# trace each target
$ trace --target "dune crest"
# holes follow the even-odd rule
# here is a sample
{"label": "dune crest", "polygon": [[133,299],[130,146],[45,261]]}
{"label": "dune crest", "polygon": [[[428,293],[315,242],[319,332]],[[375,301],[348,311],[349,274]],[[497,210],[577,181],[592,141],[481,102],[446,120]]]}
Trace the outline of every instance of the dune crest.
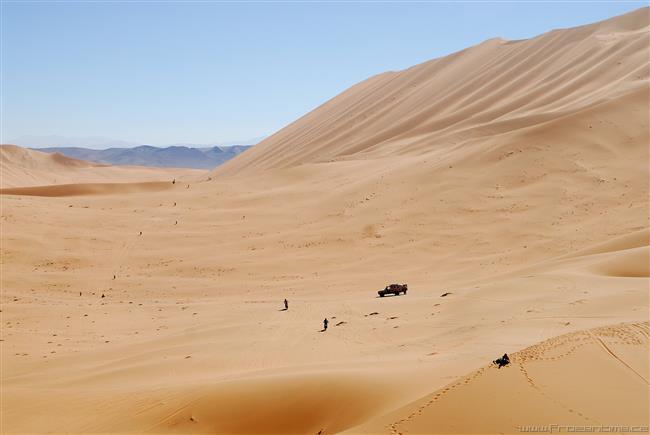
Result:
{"label": "dune crest", "polygon": [[[650,322],[609,326],[558,336],[511,354],[511,365],[498,369],[493,365],[483,367],[459,379],[439,390],[383,418],[394,419],[386,428],[371,423],[351,429],[348,433],[378,433],[386,431],[393,434],[406,433],[503,433],[560,431],[605,432],[646,432],[648,427],[650,403],[648,399],[648,364],[647,353]],[[461,418],[467,411],[471,409],[471,418]],[[642,400],[629,401],[631,396]],[[599,430],[585,430],[594,427]]]}
{"label": "dune crest", "polygon": [[[552,31],[528,40],[508,41],[493,39],[468,49],[397,72],[380,74],[352,87],[263,141],[251,150],[215,170],[214,175],[250,174],[255,171],[342,159],[366,159],[395,155],[449,152],[459,147],[469,147],[474,140],[500,136],[502,141],[512,141],[507,135],[515,135],[518,141],[532,139],[536,132],[528,130],[538,125],[547,125],[596,108],[603,103],[627,99],[636,92],[647,106],[649,74],[647,44],[649,28],[648,7],[588,26]],[[584,136],[590,128],[602,128],[596,113],[579,123],[572,121],[572,125],[581,129]],[[469,151],[475,156],[490,149],[484,142],[479,149]],[[643,133],[649,128],[644,120]]]}
{"label": "dune crest", "polygon": [[46,197],[63,197],[72,196],[95,195],[120,194],[147,191],[152,192],[170,189],[174,186],[169,180],[165,182],[120,183],[90,183],[64,184],[40,186],[8,188],[0,189],[0,194],[9,195],[37,196]]}

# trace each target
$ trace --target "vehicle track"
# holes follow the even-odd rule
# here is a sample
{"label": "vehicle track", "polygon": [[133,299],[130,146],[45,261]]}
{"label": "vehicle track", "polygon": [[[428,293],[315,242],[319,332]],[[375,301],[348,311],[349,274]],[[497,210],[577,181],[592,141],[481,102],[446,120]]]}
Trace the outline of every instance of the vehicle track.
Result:
{"label": "vehicle track", "polygon": [[649,381],[617,355],[607,346],[605,342],[590,331],[587,332],[593,340],[606,352],[612,357],[622,364],[630,370],[645,382],[645,383],[650,385]]}

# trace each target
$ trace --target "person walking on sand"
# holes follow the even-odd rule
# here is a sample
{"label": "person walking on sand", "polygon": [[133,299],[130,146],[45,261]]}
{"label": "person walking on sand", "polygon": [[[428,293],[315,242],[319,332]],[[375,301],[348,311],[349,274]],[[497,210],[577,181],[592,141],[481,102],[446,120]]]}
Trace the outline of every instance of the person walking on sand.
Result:
{"label": "person walking on sand", "polygon": [[288,301],[285,297],[284,302],[285,311],[286,310],[288,310]]}
{"label": "person walking on sand", "polygon": [[326,317],[323,321],[323,331],[326,331],[328,327],[328,324],[329,322],[327,318]]}

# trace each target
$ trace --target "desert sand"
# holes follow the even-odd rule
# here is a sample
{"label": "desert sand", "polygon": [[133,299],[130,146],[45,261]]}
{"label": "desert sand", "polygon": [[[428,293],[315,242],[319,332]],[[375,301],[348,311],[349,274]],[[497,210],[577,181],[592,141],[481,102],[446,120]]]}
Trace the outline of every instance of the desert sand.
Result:
{"label": "desert sand", "polygon": [[[1,433],[173,433],[283,434],[514,433],[531,426],[610,427],[624,433],[648,426],[649,414],[649,140],[650,16],[648,8],[592,25],[554,31],[526,41],[494,40],[402,71],[383,74],[358,84],[211,173],[181,175],[162,190],[143,182],[167,180],[169,172],[152,170],[149,178],[126,179],[122,168],[100,180],[68,174],[52,188],[31,177],[41,166],[19,172],[4,187],[29,187],[38,197],[14,190],[2,192]],[[393,282],[409,284],[407,296],[378,298],[376,291]],[[512,363],[498,370],[491,362],[507,351]],[[120,189],[104,189],[88,183],[121,183]],[[47,178],[66,171],[46,166]],[[321,331],[324,317],[330,320],[328,331]]]}

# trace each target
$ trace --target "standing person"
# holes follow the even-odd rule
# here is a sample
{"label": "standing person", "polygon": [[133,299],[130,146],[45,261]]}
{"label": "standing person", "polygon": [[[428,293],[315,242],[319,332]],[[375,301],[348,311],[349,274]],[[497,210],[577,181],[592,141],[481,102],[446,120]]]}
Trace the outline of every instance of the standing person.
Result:
{"label": "standing person", "polygon": [[284,302],[285,310],[288,310],[288,301],[285,297]]}
{"label": "standing person", "polygon": [[326,317],[323,321],[323,331],[326,331],[328,326],[329,321],[328,320]]}

